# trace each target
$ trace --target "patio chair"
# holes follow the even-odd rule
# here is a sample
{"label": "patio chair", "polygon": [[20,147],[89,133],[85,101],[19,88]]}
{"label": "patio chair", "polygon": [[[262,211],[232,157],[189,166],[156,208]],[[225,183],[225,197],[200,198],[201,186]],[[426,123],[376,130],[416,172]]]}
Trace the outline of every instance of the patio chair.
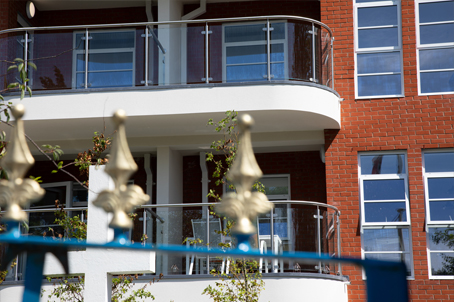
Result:
{"label": "patio chair", "polygon": [[[222,230],[221,222],[220,218],[210,218],[209,225],[209,239],[207,240],[207,219],[193,219],[191,220],[193,232],[193,237],[189,237],[186,241],[187,247],[192,246],[198,245],[203,246],[207,246],[211,248],[220,248],[219,243],[226,243],[229,241],[228,237],[223,235],[218,232]],[[186,257],[186,269],[188,275],[192,275],[194,268],[195,263],[195,273],[200,274],[204,272],[209,273],[209,265],[205,262],[208,262],[206,256],[191,255],[190,258],[191,258],[189,263],[189,256]],[[222,260],[220,272],[224,274],[224,270],[228,271],[229,260],[227,260],[227,268],[226,265],[226,259],[225,256]],[[202,239],[204,241],[201,243],[195,243],[193,242],[198,239]]]}

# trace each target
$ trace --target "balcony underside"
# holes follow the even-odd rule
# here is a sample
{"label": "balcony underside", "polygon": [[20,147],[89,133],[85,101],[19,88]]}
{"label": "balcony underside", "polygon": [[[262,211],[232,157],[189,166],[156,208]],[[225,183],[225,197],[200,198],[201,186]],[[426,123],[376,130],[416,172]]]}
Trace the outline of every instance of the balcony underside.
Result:
{"label": "balcony underside", "polygon": [[[319,87],[312,84],[307,85],[301,82],[297,84],[281,83],[257,85],[241,85],[190,87],[175,89],[171,86],[166,89],[141,89],[112,91],[66,92],[51,94],[38,94],[21,101],[27,108],[25,119],[26,133],[36,141],[46,143],[54,142],[64,146],[66,141],[67,149],[77,152],[84,140],[88,141],[95,131],[102,131],[105,124],[107,133],[112,133],[113,129],[110,117],[114,111],[121,108],[126,110],[129,117],[127,124],[127,134],[133,151],[141,151],[146,147],[161,145],[178,145],[182,142],[199,146],[205,144],[207,148],[212,139],[205,137],[214,134],[213,127],[206,127],[208,119],[220,120],[228,110],[251,113],[256,121],[255,131],[257,139],[262,135],[261,141],[276,140],[286,145],[285,141],[306,140],[306,144],[312,145],[323,144],[323,129],[340,129],[340,105],[338,95],[329,89]],[[278,133],[293,133],[284,137]],[[12,102],[19,102],[18,98],[11,98]],[[268,147],[264,142],[261,147]]]}

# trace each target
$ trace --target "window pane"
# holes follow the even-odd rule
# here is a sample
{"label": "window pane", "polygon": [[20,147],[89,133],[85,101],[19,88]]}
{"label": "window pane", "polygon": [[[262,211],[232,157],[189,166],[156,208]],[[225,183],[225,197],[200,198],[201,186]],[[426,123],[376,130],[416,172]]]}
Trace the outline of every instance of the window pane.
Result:
{"label": "window pane", "polygon": [[260,80],[264,80],[267,75],[267,64],[257,64],[255,65],[233,66],[228,66],[226,71],[227,75],[227,81],[231,82],[234,81],[241,81]]}
{"label": "window pane", "polygon": [[431,199],[442,198],[454,198],[454,179],[453,177],[450,177],[446,178],[429,178],[428,180],[429,194],[429,198]]}
{"label": "window pane", "polygon": [[447,153],[424,153],[425,171],[428,172],[450,172],[454,171],[454,152],[451,152]]}
{"label": "window pane", "polygon": [[431,201],[429,202],[430,210],[430,219],[433,221],[454,221],[454,200],[450,200],[452,201]]}
{"label": "window pane", "polygon": [[79,50],[84,50],[85,48],[85,40],[81,39],[84,37],[85,37],[85,33],[79,33],[81,34],[76,34],[75,43],[75,48]]}
{"label": "window pane", "polygon": [[369,253],[365,255],[365,259],[379,260],[384,261],[405,262],[407,271],[407,276],[411,276],[411,258],[409,254],[395,253],[397,254],[391,253],[393,254],[386,253],[388,254],[369,254]]}
{"label": "window pane", "polygon": [[271,66],[271,75],[273,76],[272,79],[275,80],[281,80],[285,79],[285,76],[284,63],[272,63]]}
{"label": "window pane", "polygon": [[392,52],[390,53],[378,53],[362,54],[358,54],[357,59],[357,64],[358,74],[371,73],[394,72],[401,72],[400,56],[400,52]]}
{"label": "window pane", "polygon": [[364,200],[390,200],[405,199],[405,188],[403,179],[389,179],[385,180],[364,180],[363,185],[364,183]]}
{"label": "window pane", "polygon": [[434,252],[436,253],[430,253],[431,261],[431,267],[432,275],[454,275],[454,253],[438,253]]}
{"label": "window pane", "polygon": [[285,195],[289,194],[288,181],[288,177],[268,177],[260,179],[260,181],[265,187],[265,194],[268,195]]}
{"label": "window pane", "polygon": [[388,25],[398,25],[397,14],[397,6],[378,6],[380,7],[358,8],[358,26],[361,27],[377,26]]}
{"label": "window pane", "polygon": [[254,45],[252,46],[244,46],[226,47],[226,63],[229,64],[256,63],[267,63],[267,54],[266,45]]}
{"label": "window pane", "polygon": [[392,154],[388,155],[360,155],[361,171],[361,175],[374,174],[401,174],[406,173],[405,168],[405,156],[402,154]]}
{"label": "window pane", "polygon": [[410,251],[409,236],[409,230],[405,228],[397,228],[395,229],[364,229],[363,240],[364,251]]}
{"label": "window pane", "polygon": [[356,0],[356,3],[360,3],[373,2],[387,1],[389,0]]}
{"label": "window pane", "polygon": [[423,3],[419,4],[419,23],[435,22],[446,21],[454,20],[454,1],[448,1],[446,2]]}
{"label": "window pane", "polygon": [[407,221],[406,217],[405,202],[378,202],[376,203],[365,203],[365,222],[403,222]]}
{"label": "window pane", "polygon": [[429,248],[432,250],[454,250],[454,228],[429,228],[428,241],[429,239]]}
{"label": "window pane", "polygon": [[285,39],[285,27],[286,23],[271,23],[270,25],[273,29],[271,32],[271,40],[281,39]]}
{"label": "window pane", "polygon": [[445,43],[450,42],[454,42],[454,22],[449,24],[444,24],[428,25],[420,26],[420,43],[422,44]]}
{"label": "window pane", "polygon": [[359,48],[387,47],[388,46],[398,46],[398,28],[397,27],[393,28],[368,29],[362,29],[358,30],[358,38]]}
{"label": "window pane", "polygon": [[421,87],[421,92],[424,93],[447,92],[451,92],[454,91],[454,71],[448,71],[444,72],[424,72],[420,73]]}
{"label": "window pane", "polygon": [[420,69],[423,70],[439,69],[454,68],[454,48],[448,48],[446,49],[438,49],[424,50],[420,50],[419,54],[420,62]]}
{"label": "window pane", "polygon": [[358,77],[358,96],[362,97],[363,96],[393,95],[401,95],[401,74],[395,74],[393,75],[386,75],[368,76],[364,76]]}
{"label": "window pane", "polygon": [[132,86],[132,71],[122,71],[120,72],[89,72],[88,77],[88,81],[90,85],[89,88],[111,87]]}
{"label": "window pane", "polygon": [[76,76],[76,89],[80,89],[84,88],[85,82],[85,74],[83,73],[77,73]]}
{"label": "window pane", "polygon": [[76,56],[76,71],[85,71],[85,55],[81,54]]}
{"label": "window pane", "polygon": [[133,69],[133,55],[131,51],[126,53],[111,53],[93,54],[89,54],[89,59],[88,70],[91,71],[114,70]]}
{"label": "window pane", "polygon": [[105,32],[101,33],[90,33],[91,38],[89,41],[89,50],[98,49],[106,49],[111,48],[109,49],[122,48],[134,48],[134,32]]}
{"label": "window pane", "polygon": [[229,43],[230,42],[240,42],[261,41],[266,41],[266,31],[263,30],[263,28],[266,28],[266,24],[256,24],[254,25],[250,25],[228,26],[225,27],[225,42]]}
{"label": "window pane", "polygon": [[272,44],[271,47],[271,62],[281,61],[281,62],[285,60],[284,47],[284,45],[282,44]]}

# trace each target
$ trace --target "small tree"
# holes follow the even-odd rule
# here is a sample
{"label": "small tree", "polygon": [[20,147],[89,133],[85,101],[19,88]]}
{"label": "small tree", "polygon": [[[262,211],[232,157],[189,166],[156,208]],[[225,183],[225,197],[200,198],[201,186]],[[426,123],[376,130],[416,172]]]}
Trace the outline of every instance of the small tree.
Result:
{"label": "small tree", "polygon": [[[202,293],[208,295],[216,302],[238,301],[253,302],[257,302],[261,292],[264,288],[264,283],[256,260],[241,258],[232,260],[229,268],[230,274],[224,274],[220,273],[215,270],[210,271],[212,275],[220,278],[220,281],[216,282],[214,287],[208,286]],[[239,132],[237,128],[237,119],[238,113],[234,110],[226,112],[226,116],[218,122],[214,122],[211,118],[207,124],[215,127],[215,131],[224,135],[223,139],[215,141],[211,144],[211,149],[217,152],[222,152],[224,156],[220,158],[215,156],[212,152],[207,153],[207,161],[215,163],[215,169],[212,175],[215,180],[216,186],[224,185],[227,181],[230,189],[234,190],[234,184],[228,183],[227,174],[235,158],[240,143],[239,138]],[[232,220],[226,219],[226,228],[221,233],[226,236],[231,236],[231,230],[234,224]],[[221,197],[211,188],[207,197],[212,197],[217,202],[221,201]],[[257,181],[252,188],[264,193],[264,185]],[[232,247],[230,242],[226,247]],[[210,214],[216,214],[213,210]]]}

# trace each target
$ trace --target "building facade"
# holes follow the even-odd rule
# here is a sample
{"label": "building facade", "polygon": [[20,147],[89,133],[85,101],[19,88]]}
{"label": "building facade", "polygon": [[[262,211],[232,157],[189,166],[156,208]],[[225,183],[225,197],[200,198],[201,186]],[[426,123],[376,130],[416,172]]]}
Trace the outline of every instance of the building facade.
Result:
{"label": "building facade", "polygon": [[[15,74],[7,71],[7,62],[19,57],[35,62],[37,70],[28,70],[34,96],[22,100],[28,110],[25,119],[26,132],[39,144],[60,145],[65,152],[63,159],[69,161],[92,146],[90,139],[95,131],[113,133],[107,118],[117,108],[124,108],[129,116],[127,124],[128,140],[139,169],[131,181],[141,186],[152,198],[148,208],[138,210],[132,237],[137,242],[147,233],[149,243],[181,244],[186,238],[197,238],[197,225],[201,224],[204,240],[216,240],[210,230],[224,227],[199,204],[213,202],[206,195],[210,189],[220,194],[228,190],[225,186],[215,186],[214,165],[205,161],[211,142],[223,138],[207,125],[208,119],[221,120],[228,110],[250,113],[256,121],[252,139],[267,195],[276,205],[275,211],[258,219],[258,247],[275,251],[305,251],[362,258],[404,261],[407,265],[411,301],[436,301],[454,299],[454,222],[454,16],[454,0],[332,1],[189,1],[169,0],[147,1],[34,1],[35,13],[33,17],[28,2],[1,0],[0,37],[0,70],[2,87],[15,80]],[[317,298],[309,288],[320,289],[331,287],[338,300],[366,301],[364,275],[360,268],[329,263],[312,264],[272,262],[262,266],[266,283],[285,281],[291,295],[299,285],[305,286],[309,297]],[[51,173],[48,162],[35,150],[38,161],[29,174],[41,176],[48,195],[31,210],[30,232],[40,236],[53,222],[53,213],[41,211],[53,208],[56,198],[68,208],[85,208],[89,203],[87,190],[65,173]],[[171,282],[210,282],[206,268],[221,267],[225,263],[190,257],[160,257],[156,257],[156,273],[164,273]],[[279,298],[278,285],[266,287],[266,300]],[[21,277],[18,270],[5,284],[13,288]],[[4,93],[7,100],[18,101],[17,92]],[[74,176],[80,173],[75,166],[67,168]]]}

